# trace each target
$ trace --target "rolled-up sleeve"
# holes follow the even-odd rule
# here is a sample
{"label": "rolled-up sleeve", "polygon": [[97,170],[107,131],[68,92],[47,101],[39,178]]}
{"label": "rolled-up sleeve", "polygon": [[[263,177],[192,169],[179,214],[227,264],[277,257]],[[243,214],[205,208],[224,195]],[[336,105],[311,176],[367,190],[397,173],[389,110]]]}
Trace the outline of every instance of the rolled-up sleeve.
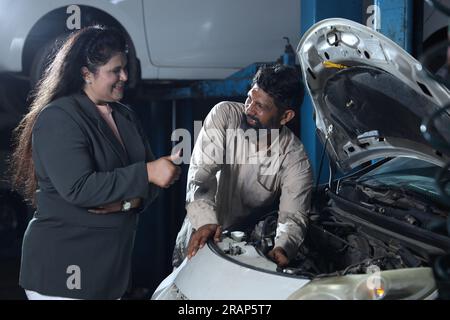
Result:
{"label": "rolled-up sleeve", "polygon": [[288,156],[283,166],[281,178],[281,191],[279,209],[279,215],[275,241],[275,246],[281,246],[286,252],[289,259],[294,258],[304,238],[307,226],[311,203],[311,198],[313,182],[313,177],[311,167],[308,159],[303,150]]}
{"label": "rolled-up sleeve", "polygon": [[56,191],[68,202],[81,207],[94,207],[127,199],[138,198],[147,198],[149,193],[146,164],[144,161],[136,163],[106,172],[100,172],[96,170],[90,149],[90,145],[80,126],[62,109],[55,107],[50,107],[41,112],[33,130],[32,143],[33,152],[42,166]]}

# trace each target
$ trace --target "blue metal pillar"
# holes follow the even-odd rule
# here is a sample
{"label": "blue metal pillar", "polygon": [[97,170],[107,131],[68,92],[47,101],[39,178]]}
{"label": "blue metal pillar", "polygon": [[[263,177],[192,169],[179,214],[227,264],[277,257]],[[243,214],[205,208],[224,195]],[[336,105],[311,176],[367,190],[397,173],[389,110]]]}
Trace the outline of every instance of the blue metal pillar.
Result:
{"label": "blue metal pillar", "polygon": [[412,51],[413,41],[413,0],[374,0],[374,5],[379,6],[380,18],[380,32],[395,42],[411,54]]}
{"label": "blue metal pillar", "polygon": [[[338,17],[349,19],[357,22],[362,23],[363,4],[361,0],[347,0],[343,1],[327,0],[301,0],[301,33],[302,35],[315,23],[327,18]],[[315,179],[317,179],[319,166],[323,147],[317,137],[315,129],[315,124],[313,118],[313,109],[310,97],[306,95],[301,110],[301,138],[309,157],[313,168]],[[327,182],[328,178],[328,174],[327,170],[322,171],[319,183]],[[328,168],[328,162],[324,161],[324,167]]]}

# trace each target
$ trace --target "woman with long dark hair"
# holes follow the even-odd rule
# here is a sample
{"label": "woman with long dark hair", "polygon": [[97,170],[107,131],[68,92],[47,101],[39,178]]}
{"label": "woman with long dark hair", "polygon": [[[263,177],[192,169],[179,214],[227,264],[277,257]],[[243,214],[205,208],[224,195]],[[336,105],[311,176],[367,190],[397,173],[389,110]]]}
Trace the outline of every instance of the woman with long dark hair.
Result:
{"label": "woman with long dark hair", "polygon": [[97,26],[82,29],[70,35],[56,54],[36,89],[29,113],[24,117],[15,132],[15,150],[12,160],[12,178],[15,188],[22,191],[37,209],[24,235],[20,276],[20,285],[25,289],[29,299],[118,299],[123,295],[129,284],[131,266],[131,255],[138,216],[156,196],[158,187],[167,188],[178,179],[181,170],[173,164],[176,156],[165,157],[155,160],[146,137],[133,111],[119,102],[123,96],[124,85],[127,80],[127,44],[122,34],[115,30]]}

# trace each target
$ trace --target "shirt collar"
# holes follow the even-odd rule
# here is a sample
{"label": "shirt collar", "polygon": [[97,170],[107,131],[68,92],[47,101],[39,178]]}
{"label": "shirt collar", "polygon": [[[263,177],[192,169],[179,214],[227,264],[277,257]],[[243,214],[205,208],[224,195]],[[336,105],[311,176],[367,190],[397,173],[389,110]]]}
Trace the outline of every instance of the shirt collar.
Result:
{"label": "shirt collar", "polygon": [[112,108],[109,104],[105,104],[103,105],[96,105],[97,109],[101,114],[106,115],[110,115],[112,112]]}

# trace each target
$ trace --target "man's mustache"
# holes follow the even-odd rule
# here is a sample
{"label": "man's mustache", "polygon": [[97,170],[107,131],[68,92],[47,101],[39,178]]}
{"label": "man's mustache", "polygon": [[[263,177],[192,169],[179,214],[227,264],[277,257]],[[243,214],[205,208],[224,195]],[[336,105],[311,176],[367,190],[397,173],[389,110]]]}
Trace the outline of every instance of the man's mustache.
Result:
{"label": "man's mustache", "polygon": [[260,128],[262,128],[262,125],[258,118],[255,118],[257,117],[251,115],[245,114],[246,117],[255,121],[256,122],[256,126]]}

